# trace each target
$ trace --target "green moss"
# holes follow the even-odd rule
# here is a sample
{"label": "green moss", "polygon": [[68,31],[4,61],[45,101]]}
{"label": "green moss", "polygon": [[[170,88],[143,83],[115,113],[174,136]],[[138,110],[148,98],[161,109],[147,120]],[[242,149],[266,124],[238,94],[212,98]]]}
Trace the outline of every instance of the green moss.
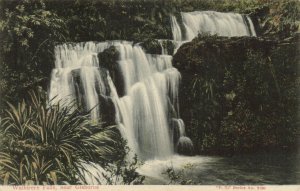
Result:
{"label": "green moss", "polygon": [[149,39],[145,40],[145,41],[141,43],[141,46],[144,48],[147,53],[152,54],[162,54],[162,49],[160,44],[158,40],[154,39]]}
{"label": "green moss", "polygon": [[180,48],[174,57],[174,64],[182,74],[181,105],[182,116],[187,126],[187,132],[194,142],[199,152],[225,153],[232,152],[250,152],[258,149],[275,148],[291,148],[296,147],[297,109],[297,49],[296,36],[284,42],[265,38],[237,37],[231,38],[211,36],[200,36],[191,42],[184,45]]}

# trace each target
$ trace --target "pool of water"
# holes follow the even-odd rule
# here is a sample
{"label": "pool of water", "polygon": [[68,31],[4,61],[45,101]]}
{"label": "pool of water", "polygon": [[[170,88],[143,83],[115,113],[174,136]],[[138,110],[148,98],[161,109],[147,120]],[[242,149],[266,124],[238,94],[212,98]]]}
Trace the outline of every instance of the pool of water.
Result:
{"label": "pool of water", "polygon": [[156,160],[146,161],[138,170],[138,172],[146,177],[144,184],[151,184],[156,185],[169,184],[170,182],[168,175],[164,174],[168,168],[172,168],[176,173],[180,173],[180,175],[186,179],[192,180],[195,184],[208,185],[216,185],[214,184],[223,185],[243,185],[256,184],[271,185],[294,184],[300,184],[300,155],[296,153],[263,153],[261,154],[256,154],[227,157],[203,156],[195,156],[191,157],[175,155],[167,160]]}

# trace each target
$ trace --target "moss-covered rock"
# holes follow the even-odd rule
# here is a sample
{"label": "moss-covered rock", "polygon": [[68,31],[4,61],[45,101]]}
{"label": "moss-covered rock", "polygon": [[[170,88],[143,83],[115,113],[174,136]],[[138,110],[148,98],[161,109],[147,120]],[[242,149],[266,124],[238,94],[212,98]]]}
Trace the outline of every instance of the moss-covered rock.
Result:
{"label": "moss-covered rock", "polygon": [[120,57],[120,53],[119,52],[115,46],[112,46],[107,49],[106,48],[103,52],[99,53],[98,54],[99,65],[104,68],[108,70],[113,81],[116,87],[118,95],[121,96],[125,95],[124,94],[124,82],[122,78],[122,74],[119,68],[118,62]]}
{"label": "moss-covered rock", "polygon": [[292,37],[283,41],[277,41],[272,39],[247,37],[236,37],[232,38],[212,36],[200,36],[191,42],[183,45],[174,56],[173,65],[178,68],[182,75],[182,85],[180,93],[182,117],[187,124],[187,135],[191,137],[198,152],[224,153],[241,152],[246,152],[264,148],[289,148],[296,147],[296,131],[298,123],[297,114],[297,87],[299,87],[299,80],[297,81],[298,60],[297,43],[297,37]]}
{"label": "moss-covered rock", "polygon": [[175,45],[173,40],[161,39],[160,40],[156,39],[148,39],[140,43],[140,44],[144,49],[147,52],[145,53],[154,54],[162,54],[173,55],[175,49]]}
{"label": "moss-covered rock", "polygon": [[115,46],[112,46],[107,49],[106,49],[102,52],[98,53],[98,55],[99,65],[109,70],[110,71],[114,71],[116,69],[117,65],[117,61],[119,58],[119,53]]}
{"label": "moss-covered rock", "polygon": [[152,54],[162,54],[162,48],[159,41],[156,39],[148,39],[139,44],[144,48],[144,49],[147,53]]}

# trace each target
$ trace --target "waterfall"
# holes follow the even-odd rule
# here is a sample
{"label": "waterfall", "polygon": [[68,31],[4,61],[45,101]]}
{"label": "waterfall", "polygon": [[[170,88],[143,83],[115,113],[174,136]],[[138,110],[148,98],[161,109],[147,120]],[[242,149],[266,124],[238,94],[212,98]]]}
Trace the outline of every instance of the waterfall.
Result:
{"label": "waterfall", "polygon": [[[197,11],[193,12],[181,12],[180,14],[181,18],[179,23],[174,15],[170,15],[170,20],[175,49],[174,55],[183,43],[188,42],[198,36],[198,34],[211,35],[226,36],[230,37],[235,36],[256,36],[254,26],[249,16],[239,14],[235,13],[224,13],[212,11]],[[180,119],[173,119],[173,127],[175,130],[176,141],[175,143],[177,152],[182,154],[189,155],[193,152],[193,144],[191,140],[185,134],[185,127],[184,122]]]}
{"label": "waterfall", "polygon": [[[86,109],[91,111],[91,118],[96,121],[100,118],[99,97],[109,97],[113,100],[116,112],[115,117],[116,123],[118,124],[123,137],[127,139],[129,147],[143,159],[168,157],[173,154],[172,131],[169,124],[171,119],[169,113],[173,103],[178,112],[178,93],[180,77],[180,73],[172,65],[172,56],[166,55],[154,55],[146,54],[144,50],[138,45],[134,45],[130,42],[122,41],[108,41],[110,42],[98,43],[91,42],[75,44],[67,44],[56,46],[55,50],[56,66],[52,73],[50,89],[50,98],[55,102],[62,101],[67,104],[83,96],[83,104]],[[100,65],[96,55],[111,46],[114,46],[118,51],[120,55],[116,66],[124,85],[124,95],[120,95],[107,68]]]}
{"label": "waterfall", "polygon": [[[73,43],[62,44],[55,47],[55,67],[52,72],[49,93],[49,99],[54,103],[70,104],[76,102],[77,106],[91,112],[91,118],[96,124],[106,111],[100,106],[102,102],[111,101],[113,105],[114,121],[118,126],[122,136],[126,139],[131,150],[141,158],[146,160],[156,158],[166,158],[172,155],[175,151],[185,154],[191,154],[193,149],[193,142],[186,136],[184,122],[180,118],[178,93],[181,76],[177,69],[172,66],[172,57],[164,45],[165,40],[159,39],[163,55],[147,54],[141,46],[127,41],[116,41]],[[171,25],[175,52],[183,43],[191,40],[200,33],[206,33],[224,36],[256,36],[252,21],[248,16],[232,13],[221,13],[210,11],[181,13],[181,19],[179,23],[175,16],[170,16]],[[99,63],[98,54],[113,46],[119,51],[119,58],[116,63],[106,63],[114,64],[115,72]],[[116,78],[121,79],[121,84],[117,84]]]}
{"label": "waterfall", "polygon": [[179,25],[177,21],[175,16],[173,15],[172,14],[170,19],[171,21],[172,32],[173,36],[173,40],[177,41],[181,41],[183,40],[182,37],[182,33]]}
{"label": "waterfall", "polygon": [[[79,97],[75,96],[79,94],[85,99],[85,106],[87,110],[91,110],[91,118],[94,120],[98,120],[99,117],[98,96],[97,90],[105,94],[105,85],[103,79],[99,70],[99,64],[96,52],[102,51],[108,47],[108,45],[103,43],[100,44],[96,47],[95,44],[90,42],[86,43],[80,43],[73,46],[70,44],[66,44],[60,45],[55,47],[55,69],[52,70],[51,78],[49,96],[50,100],[54,103],[61,102],[64,104],[70,104]],[[76,76],[80,78],[82,88],[84,92],[79,92],[78,88],[78,84],[75,83],[76,80]]]}
{"label": "waterfall", "polygon": [[172,15],[170,19],[171,21],[171,26],[174,40],[179,41],[190,41],[194,38],[200,33],[205,34],[215,34],[219,36],[230,36],[228,37],[237,36],[257,36],[252,22],[249,16],[239,14],[235,13],[224,13],[212,11],[196,11],[194,12],[182,12],[181,15],[182,25],[179,24],[175,16]]}

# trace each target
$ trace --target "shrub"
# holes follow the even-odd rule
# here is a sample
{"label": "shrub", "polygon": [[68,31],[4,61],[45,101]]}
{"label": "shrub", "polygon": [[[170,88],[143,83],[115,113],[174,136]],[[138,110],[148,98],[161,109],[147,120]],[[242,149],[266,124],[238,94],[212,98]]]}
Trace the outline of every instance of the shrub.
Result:
{"label": "shrub", "polygon": [[180,170],[176,170],[172,167],[168,167],[162,174],[166,174],[170,181],[168,184],[173,184],[188,185],[192,185],[199,184],[191,179],[190,178],[188,172],[195,167],[194,166],[194,165],[187,163],[189,164],[184,165],[182,169]]}
{"label": "shrub", "polygon": [[114,127],[101,127],[101,124],[91,126],[88,113],[84,113],[70,105],[47,105],[45,94],[39,93],[38,94],[31,92],[29,101],[24,100],[16,106],[9,104],[9,109],[6,110],[6,115],[1,122],[2,142],[0,153],[1,178],[5,184],[62,184],[65,180],[69,183],[75,184],[79,183],[79,180],[83,181],[83,177],[80,176],[80,170],[84,170],[82,164],[92,162],[104,165],[110,161],[117,160],[118,155],[114,146],[120,138]]}
{"label": "shrub", "polygon": [[138,185],[143,184],[145,177],[136,172],[137,168],[141,166],[143,163],[139,161],[137,155],[133,155],[135,156],[131,159],[127,157],[129,156],[129,151],[130,151],[128,147],[125,147],[125,152],[123,152],[123,157],[113,162],[108,164],[105,168],[106,172],[101,174],[102,175],[106,181],[106,184],[111,185]]}

